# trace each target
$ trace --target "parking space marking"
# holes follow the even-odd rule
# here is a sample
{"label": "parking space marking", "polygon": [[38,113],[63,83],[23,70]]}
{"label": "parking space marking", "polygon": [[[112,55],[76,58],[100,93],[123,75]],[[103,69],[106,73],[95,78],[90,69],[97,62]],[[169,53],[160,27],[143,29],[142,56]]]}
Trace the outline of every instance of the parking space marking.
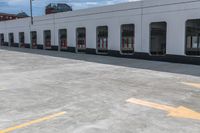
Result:
{"label": "parking space marking", "polygon": [[8,129],[0,130],[0,133],[8,133],[12,131],[14,131],[18,129],[24,128],[30,126],[34,124],[40,123],[44,121],[50,120],[56,117],[66,114],[66,112],[61,112],[57,113],[44,117],[34,120],[21,124],[16,126],[7,128]]}
{"label": "parking space marking", "polygon": [[200,83],[195,83],[185,82],[181,82],[182,84],[190,86],[197,88],[199,88],[200,90]]}
{"label": "parking space marking", "polygon": [[198,112],[196,112],[188,108],[182,106],[175,108],[177,107],[173,107],[164,105],[151,102],[143,100],[133,98],[129,98],[131,99],[126,100],[127,102],[139,105],[145,106],[147,107],[156,109],[161,110],[168,112],[168,116],[174,117],[181,118],[189,119],[200,120],[200,113]]}

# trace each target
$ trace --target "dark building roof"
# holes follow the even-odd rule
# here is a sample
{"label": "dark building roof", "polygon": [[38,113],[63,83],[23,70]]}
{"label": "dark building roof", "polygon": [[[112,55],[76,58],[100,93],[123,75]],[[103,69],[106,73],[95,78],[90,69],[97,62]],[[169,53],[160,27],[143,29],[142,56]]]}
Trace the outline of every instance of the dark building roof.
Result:
{"label": "dark building roof", "polygon": [[0,21],[4,21],[9,20],[17,19],[17,16],[14,14],[0,13]]}
{"label": "dark building roof", "polygon": [[63,3],[50,3],[50,4],[46,6],[46,12],[44,13],[49,14],[63,12],[72,11],[72,7],[67,4]]}
{"label": "dark building roof", "polygon": [[30,17],[24,12],[22,12],[18,14],[12,14],[4,13],[0,13],[0,21],[3,21],[17,19],[21,18]]}
{"label": "dark building roof", "polygon": [[1,12],[0,11],[0,15],[9,16],[16,16],[16,14],[3,13]]}
{"label": "dark building roof", "polygon": [[24,12],[20,12],[22,13],[18,13],[16,16],[19,18],[21,18],[30,17]]}

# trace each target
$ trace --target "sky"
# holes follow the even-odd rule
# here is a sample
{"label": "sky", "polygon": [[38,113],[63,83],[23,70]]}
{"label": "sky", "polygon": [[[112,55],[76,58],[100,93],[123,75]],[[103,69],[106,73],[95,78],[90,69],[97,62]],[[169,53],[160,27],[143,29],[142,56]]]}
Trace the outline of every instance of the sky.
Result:
{"label": "sky", "polygon": [[[107,5],[119,3],[124,2],[137,1],[135,0],[33,0],[33,15],[36,16],[44,15],[44,9],[47,4],[50,3],[62,2],[67,3],[75,10],[87,8],[92,7]],[[29,0],[0,0],[0,12],[9,13],[11,13],[15,14],[23,11],[27,13],[28,14],[30,13],[29,6]]]}

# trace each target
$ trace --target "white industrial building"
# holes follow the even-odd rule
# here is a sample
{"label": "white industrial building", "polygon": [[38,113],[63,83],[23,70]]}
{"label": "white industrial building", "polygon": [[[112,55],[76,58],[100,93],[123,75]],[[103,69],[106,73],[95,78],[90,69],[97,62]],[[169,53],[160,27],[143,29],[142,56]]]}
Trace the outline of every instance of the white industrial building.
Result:
{"label": "white industrial building", "polygon": [[131,2],[101,7],[80,10],[69,12],[60,13],[36,17],[33,18],[33,26],[31,23],[31,19],[29,18],[0,22],[0,44],[6,46],[20,47],[40,49],[87,53],[92,54],[100,54],[123,57],[155,60],[159,60],[185,63],[200,64],[200,0],[146,0],[142,1]]}

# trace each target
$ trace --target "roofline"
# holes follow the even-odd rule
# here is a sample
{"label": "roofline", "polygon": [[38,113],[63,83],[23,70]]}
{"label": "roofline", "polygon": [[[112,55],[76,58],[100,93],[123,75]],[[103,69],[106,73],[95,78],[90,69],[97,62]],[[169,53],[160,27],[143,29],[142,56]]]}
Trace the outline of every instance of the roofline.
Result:
{"label": "roofline", "polygon": [[0,15],[7,15],[12,16],[16,16],[17,14],[4,13],[1,13],[0,11]]}

